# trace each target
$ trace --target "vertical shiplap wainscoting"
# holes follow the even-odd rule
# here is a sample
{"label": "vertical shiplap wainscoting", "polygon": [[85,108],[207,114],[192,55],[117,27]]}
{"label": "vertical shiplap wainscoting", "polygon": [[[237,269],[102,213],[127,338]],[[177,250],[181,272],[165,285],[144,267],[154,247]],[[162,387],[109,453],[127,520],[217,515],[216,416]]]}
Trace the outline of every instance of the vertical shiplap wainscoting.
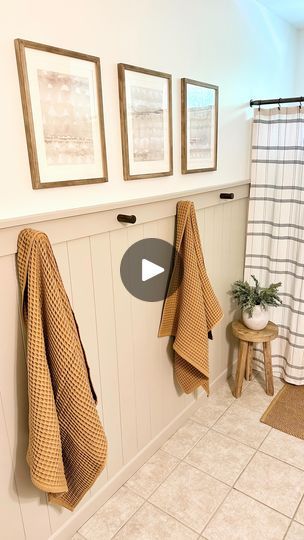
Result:
{"label": "vertical shiplap wainscoting", "polygon": [[[28,431],[27,422],[27,387],[25,357],[25,346],[20,317],[15,263],[16,243],[19,232],[25,225],[0,229],[0,334],[1,352],[0,375],[0,498],[1,526],[3,538],[17,540],[69,539],[76,530],[169,437],[200,403],[200,395],[182,395],[174,382],[168,339],[157,336],[163,302],[149,303],[135,299],[125,290],[120,278],[120,261],[127,247],[141,238],[158,237],[173,243],[174,233],[176,199],[123,208],[118,211],[137,214],[137,224],[124,226],[116,221],[116,209],[33,223],[26,225],[46,232],[51,240],[65,286],[76,315],[98,397],[98,407],[109,441],[109,457],[106,469],[74,513],[48,504],[46,496],[32,486],[26,461]],[[232,364],[235,352],[227,326],[232,318],[228,290],[235,279],[242,277],[247,216],[248,184],[234,186],[235,200],[221,201],[218,190],[194,195],[190,198],[195,202],[207,270],[225,312],[225,318],[214,331],[214,341],[209,343],[212,386],[223,380]]]}

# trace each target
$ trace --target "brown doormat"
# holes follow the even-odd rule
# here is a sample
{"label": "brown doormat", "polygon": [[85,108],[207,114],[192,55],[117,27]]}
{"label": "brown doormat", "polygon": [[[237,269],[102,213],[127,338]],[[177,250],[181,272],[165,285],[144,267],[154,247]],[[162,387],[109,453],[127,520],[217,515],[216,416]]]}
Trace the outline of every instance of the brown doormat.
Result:
{"label": "brown doormat", "polygon": [[285,384],[283,387],[272,401],[260,420],[266,424],[281,431],[304,440],[304,386],[297,386],[289,384]]}

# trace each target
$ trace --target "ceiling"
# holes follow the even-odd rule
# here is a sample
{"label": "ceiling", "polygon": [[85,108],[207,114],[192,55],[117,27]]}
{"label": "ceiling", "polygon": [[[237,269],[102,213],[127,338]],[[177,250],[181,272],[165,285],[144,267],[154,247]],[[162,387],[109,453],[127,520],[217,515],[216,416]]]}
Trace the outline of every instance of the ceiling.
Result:
{"label": "ceiling", "polygon": [[304,0],[257,0],[262,4],[293,25],[297,28],[304,29]]}

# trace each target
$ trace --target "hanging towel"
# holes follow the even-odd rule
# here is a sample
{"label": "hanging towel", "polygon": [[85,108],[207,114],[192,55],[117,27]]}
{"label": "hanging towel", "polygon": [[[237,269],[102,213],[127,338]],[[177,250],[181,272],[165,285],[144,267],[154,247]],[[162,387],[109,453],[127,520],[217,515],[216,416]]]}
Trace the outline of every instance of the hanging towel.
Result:
{"label": "hanging towel", "polygon": [[48,237],[43,233],[26,228],[19,234],[18,243],[17,262],[23,312],[27,334],[27,357],[29,416],[29,443],[27,457],[33,484],[40,489],[48,493],[49,501],[73,510],[92,485],[104,467],[107,454],[107,441],[96,408],[96,399],[78,329],[68,298],[63,285]]}
{"label": "hanging towel", "polygon": [[[174,367],[176,379],[184,392],[190,393],[201,385],[209,394],[208,334],[214,325],[221,320],[223,313],[211,286],[205,267],[195,213],[194,204],[188,201],[180,201],[177,205],[176,228],[176,255],[167,297],[165,301],[159,331],[159,337],[166,336],[176,336],[173,344],[174,354]],[[176,284],[182,281],[178,288]],[[182,268],[181,259],[184,263]]]}

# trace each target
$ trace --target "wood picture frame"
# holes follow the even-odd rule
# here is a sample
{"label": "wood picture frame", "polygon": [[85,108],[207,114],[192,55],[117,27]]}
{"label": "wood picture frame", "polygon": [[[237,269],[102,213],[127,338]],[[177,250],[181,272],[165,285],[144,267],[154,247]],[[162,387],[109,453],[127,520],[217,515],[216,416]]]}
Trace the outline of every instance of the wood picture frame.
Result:
{"label": "wood picture frame", "polygon": [[168,176],[173,174],[172,111],[172,76],[166,73],[120,63],[118,69],[120,115],[124,180],[129,180]]}
{"label": "wood picture frame", "polygon": [[32,183],[33,189],[37,189],[106,182],[108,178],[102,96],[100,61],[98,57],[21,39],[15,39],[15,47],[23,113]]}
{"label": "wood picture frame", "polygon": [[218,86],[182,77],[181,82],[181,160],[182,174],[201,172],[213,171],[217,170],[218,142],[218,108],[219,90]]}

